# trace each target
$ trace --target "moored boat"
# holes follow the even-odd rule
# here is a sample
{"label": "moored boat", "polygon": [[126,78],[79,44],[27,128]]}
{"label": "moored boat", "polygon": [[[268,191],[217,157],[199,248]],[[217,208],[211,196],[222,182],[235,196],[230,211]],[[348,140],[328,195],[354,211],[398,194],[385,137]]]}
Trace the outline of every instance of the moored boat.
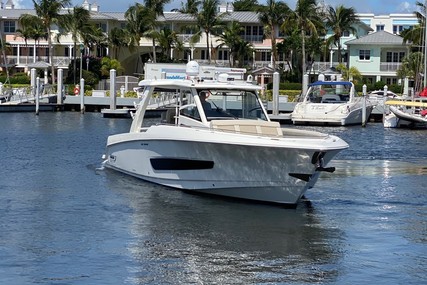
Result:
{"label": "moored boat", "polygon": [[296,105],[294,110],[290,116],[294,124],[338,125],[342,126],[358,124],[365,124],[368,120],[374,105],[367,98],[360,96],[356,96],[355,88],[352,82],[346,81],[318,81],[309,85],[309,87],[301,102]]}
{"label": "moored boat", "polygon": [[397,127],[420,128],[427,127],[427,98],[420,97],[412,99],[404,100],[392,100],[386,101],[385,105],[387,106],[389,111],[385,114],[384,119],[384,127],[391,127],[389,128]]}

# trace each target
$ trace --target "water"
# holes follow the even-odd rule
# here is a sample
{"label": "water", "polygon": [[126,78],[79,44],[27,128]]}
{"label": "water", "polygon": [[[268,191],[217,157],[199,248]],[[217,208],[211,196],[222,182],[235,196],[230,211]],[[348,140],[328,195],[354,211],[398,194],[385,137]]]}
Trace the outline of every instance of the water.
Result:
{"label": "water", "polygon": [[359,126],[330,128],[300,127],[333,133],[345,139],[351,146],[330,164],[338,169],[333,175],[325,173],[295,210],[188,194],[148,183],[108,170],[99,170],[107,135],[129,130],[130,119],[103,119],[100,113],[59,113],[41,113],[38,117],[31,113],[0,113],[0,155],[1,159],[0,192],[0,284],[363,284],[426,284],[427,252],[427,171],[426,130],[383,129],[381,124],[370,123],[365,129]]}

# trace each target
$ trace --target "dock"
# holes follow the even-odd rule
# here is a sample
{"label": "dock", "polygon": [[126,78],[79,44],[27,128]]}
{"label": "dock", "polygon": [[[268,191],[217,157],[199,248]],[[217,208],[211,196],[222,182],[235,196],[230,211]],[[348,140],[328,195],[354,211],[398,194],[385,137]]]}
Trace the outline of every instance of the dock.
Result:
{"label": "dock", "polygon": [[[139,101],[139,98],[126,98],[116,97],[116,108],[111,108],[111,97],[99,97],[85,96],[84,101],[85,111],[90,112],[100,112],[106,118],[131,118],[131,112],[134,112]],[[56,93],[49,95],[44,95],[40,100],[39,107],[39,111],[43,112],[66,111],[80,111],[81,105],[81,100],[80,96],[68,95],[64,96],[62,105],[57,103]],[[271,101],[264,104],[268,112],[271,120],[280,122],[282,124],[288,124],[292,123],[291,118],[291,114],[297,102],[279,102],[279,112],[276,116],[272,114],[273,104]],[[37,106],[34,102],[34,97],[30,100],[28,100],[0,103],[0,112],[35,112]],[[176,103],[175,98],[159,98],[149,104],[151,105],[147,109],[147,116],[152,117],[160,117],[167,107]],[[374,108],[370,118],[377,121],[382,120],[382,114],[380,109]]]}

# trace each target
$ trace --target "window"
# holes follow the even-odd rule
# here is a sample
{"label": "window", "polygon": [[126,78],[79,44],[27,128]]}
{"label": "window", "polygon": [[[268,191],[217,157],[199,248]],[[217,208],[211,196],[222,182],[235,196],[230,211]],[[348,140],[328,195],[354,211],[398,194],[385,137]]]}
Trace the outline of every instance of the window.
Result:
{"label": "window", "polygon": [[410,29],[414,27],[411,25],[393,25],[393,34],[400,34],[403,30],[408,29]]}
{"label": "window", "polygon": [[226,50],[219,50],[218,53],[218,60],[227,60],[228,58],[228,51]]}
{"label": "window", "polygon": [[7,33],[15,33],[16,29],[16,26],[14,21],[4,21],[4,32]]}
{"label": "window", "polygon": [[343,37],[349,37],[350,36],[350,32],[348,31],[344,31],[343,33]]}
{"label": "window", "polygon": [[102,32],[106,33],[107,31],[107,24],[105,23],[101,23],[97,24],[97,27],[101,29],[102,31]]}
{"label": "window", "polygon": [[370,59],[370,50],[359,50],[359,60],[369,61]]}
{"label": "window", "polygon": [[387,52],[386,57],[386,62],[393,62],[395,63],[402,62],[402,61],[405,56],[405,52]]}
{"label": "window", "polygon": [[270,61],[271,59],[271,52],[261,52],[261,61]]}
{"label": "window", "polygon": [[383,31],[385,26],[386,25],[381,24],[380,25],[376,25],[376,31]]}
{"label": "window", "polygon": [[203,60],[208,59],[207,56],[207,51],[205,50],[201,50],[201,59]]}

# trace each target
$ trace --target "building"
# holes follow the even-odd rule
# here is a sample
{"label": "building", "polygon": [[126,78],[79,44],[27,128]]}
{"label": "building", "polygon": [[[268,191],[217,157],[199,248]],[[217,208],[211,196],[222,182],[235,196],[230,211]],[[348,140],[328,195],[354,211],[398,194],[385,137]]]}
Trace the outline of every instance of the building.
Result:
{"label": "building", "polygon": [[[362,22],[357,28],[357,36],[347,33],[341,39],[342,47],[342,57],[345,63],[352,66],[356,66],[369,81],[386,80],[389,84],[397,82],[395,71],[399,66],[403,57],[409,50],[405,47],[398,44],[401,40],[399,33],[404,29],[418,24],[417,18],[412,14],[392,14],[388,15],[358,14]],[[1,4],[0,11],[0,18],[1,38],[9,44],[10,48],[7,52],[7,57],[1,60],[2,65],[13,66],[16,71],[28,71],[28,65],[40,61],[47,62],[58,68],[67,70],[73,54],[74,44],[70,35],[60,36],[59,41],[53,40],[53,49],[49,50],[47,41],[43,39],[37,42],[30,39],[26,41],[17,33],[19,26],[18,19],[23,14],[36,14],[33,9],[16,9],[13,4],[13,0],[8,0],[5,4]],[[211,36],[210,40],[213,46],[212,52],[207,50],[205,34],[194,44],[190,44],[190,39],[193,34],[193,30],[184,28],[196,22],[192,16],[176,12],[164,12],[164,15],[157,20],[165,27],[177,32],[184,45],[184,50],[170,49],[170,57],[185,62],[189,59],[194,59],[203,64],[207,62],[209,51],[213,55],[212,62],[218,66],[229,66],[230,55],[228,48],[219,44],[218,38]],[[223,5],[218,9],[229,12],[225,19],[227,21],[237,21],[245,28],[241,36],[252,44],[254,49],[253,55],[246,62],[254,71],[271,66],[272,61],[270,40],[264,37],[264,28],[255,12],[236,12],[232,10],[232,5]],[[152,50],[152,41],[148,39],[141,39],[139,49],[135,51],[123,48],[118,55],[118,59],[125,69],[124,73],[130,75],[138,75],[143,73],[143,67]],[[123,28],[126,23],[124,12],[102,12],[98,4],[83,0],[82,7],[90,11],[92,21],[107,34],[114,28]],[[328,52],[316,59],[312,59],[309,64],[309,72],[313,74],[319,74],[338,64],[338,56],[336,47],[331,47]],[[106,56],[113,56],[114,52],[111,47],[97,47],[91,50],[84,48],[83,55]],[[59,27],[52,27],[53,37],[60,34]],[[286,64],[286,58],[281,54],[278,64]],[[380,34],[387,39],[387,43],[377,40]],[[53,62],[49,62],[49,53],[53,53]],[[67,9],[62,12],[67,13]]]}

